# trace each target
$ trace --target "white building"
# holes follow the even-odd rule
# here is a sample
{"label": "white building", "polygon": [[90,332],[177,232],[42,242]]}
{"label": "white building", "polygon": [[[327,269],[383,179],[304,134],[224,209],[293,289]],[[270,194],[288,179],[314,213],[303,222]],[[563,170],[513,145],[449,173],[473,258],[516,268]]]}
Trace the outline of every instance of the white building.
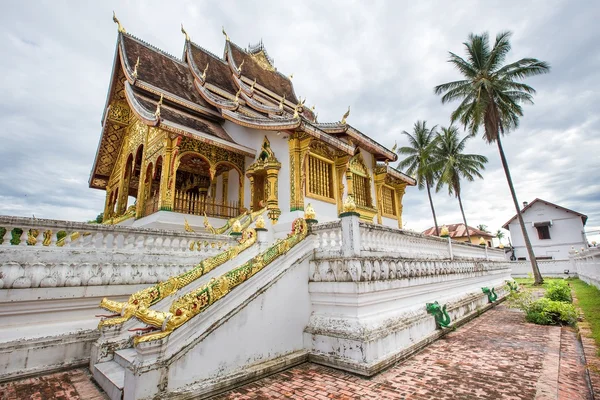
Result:
{"label": "white building", "polygon": [[[522,213],[528,235],[537,259],[552,259],[557,260],[569,258],[569,251],[573,248],[578,249],[587,248],[584,233],[584,226],[587,220],[587,216],[575,211],[557,205],[541,199],[537,198],[529,204],[525,202]],[[516,214],[502,227],[509,230],[514,250],[514,256],[519,260],[529,260],[521,229]]]}

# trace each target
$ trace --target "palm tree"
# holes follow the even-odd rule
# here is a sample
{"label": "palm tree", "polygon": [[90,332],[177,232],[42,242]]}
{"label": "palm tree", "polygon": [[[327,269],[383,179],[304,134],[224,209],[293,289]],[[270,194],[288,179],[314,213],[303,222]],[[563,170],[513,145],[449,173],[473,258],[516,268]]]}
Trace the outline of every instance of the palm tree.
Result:
{"label": "palm tree", "polygon": [[466,60],[451,52],[448,62],[454,65],[465,79],[446,83],[435,87],[435,93],[442,96],[442,103],[461,100],[460,104],[451,115],[451,122],[458,121],[475,136],[481,126],[484,130],[484,139],[490,144],[496,142],[506,176],[533,270],[536,285],[543,282],[523,220],[507,162],[501,142],[501,136],[518,127],[519,119],[523,114],[522,103],[533,103],[534,88],[519,81],[527,77],[548,73],[551,68],[548,63],[532,58],[525,58],[509,64],[504,64],[507,55],[511,48],[510,42],[511,32],[502,32],[497,34],[493,48],[490,49],[488,33],[480,35],[470,34],[467,41],[463,43],[466,49],[467,56]]}
{"label": "palm tree", "polygon": [[477,229],[487,233],[490,233],[487,228],[488,228],[487,225],[483,224],[479,224],[478,226],[477,224]]}
{"label": "palm tree", "polygon": [[461,178],[471,182],[476,178],[483,178],[479,171],[485,169],[485,164],[488,160],[485,156],[463,153],[466,143],[470,136],[465,136],[461,141],[458,130],[454,125],[447,128],[442,127],[437,137],[437,145],[434,151],[435,161],[432,168],[439,171],[439,177],[436,187],[436,192],[442,189],[445,184],[448,188],[448,194],[456,196],[458,200],[469,242],[471,242],[470,234],[461,199]]}
{"label": "palm tree", "polygon": [[498,229],[495,235],[498,239],[501,244],[501,240],[505,237],[505,233],[500,229]]}
{"label": "palm tree", "polygon": [[417,182],[419,190],[426,188],[433,217],[436,235],[439,236],[438,226],[430,190],[433,186],[436,178],[436,174],[432,167],[432,153],[436,146],[436,125],[429,129],[426,121],[417,121],[414,125],[413,130],[413,134],[403,131],[402,134],[408,136],[409,146],[402,147],[398,150],[398,154],[408,156],[398,164],[398,168],[405,169],[408,174],[414,176]]}

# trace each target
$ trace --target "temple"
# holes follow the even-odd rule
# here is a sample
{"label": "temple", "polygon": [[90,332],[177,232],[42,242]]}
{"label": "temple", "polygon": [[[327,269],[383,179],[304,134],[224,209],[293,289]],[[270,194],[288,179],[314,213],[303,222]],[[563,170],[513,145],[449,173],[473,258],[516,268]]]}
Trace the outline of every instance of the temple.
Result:
{"label": "temple", "polygon": [[119,24],[111,81],[102,120],[102,133],[89,181],[90,187],[105,190],[104,222],[156,228],[181,228],[183,219],[194,229],[211,224],[219,225],[246,212],[257,211],[265,207],[272,224],[280,223],[276,230],[289,231],[290,225],[310,202],[322,221],[336,220],[342,211],[344,198],[352,196],[362,221],[402,228],[402,200],[406,186],[415,186],[415,180],[387,164],[398,156],[348,123],[349,108],[339,122],[319,123],[313,108],[309,109],[296,94],[290,78],[277,71],[262,42],[244,49],[233,43],[224,31],[225,43],[222,59],[193,42],[182,26],[185,41],[182,58],[177,59],[131,35]]}

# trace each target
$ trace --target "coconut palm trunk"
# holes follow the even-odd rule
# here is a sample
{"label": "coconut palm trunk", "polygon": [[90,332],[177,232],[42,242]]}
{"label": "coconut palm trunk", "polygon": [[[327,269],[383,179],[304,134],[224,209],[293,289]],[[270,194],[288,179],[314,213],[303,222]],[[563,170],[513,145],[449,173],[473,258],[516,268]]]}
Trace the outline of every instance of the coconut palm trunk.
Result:
{"label": "coconut palm trunk", "polygon": [[426,182],[427,187],[427,191],[431,209],[433,217],[436,235],[437,236],[439,236],[439,230],[436,216],[434,208],[430,191],[430,186],[429,182]]}
{"label": "coconut palm trunk", "polygon": [[468,227],[466,218],[463,207],[460,194],[458,191],[457,196],[461,212],[465,226],[469,243],[473,243],[471,241],[471,237],[469,231],[469,227]]}
{"label": "coconut palm trunk", "polygon": [[507,180],[514,204],[517,213],[517,217],[520,225],[527,250],[530,260],[533,272],[535,284],[542,284],[543,281],[529,238],[523,219],[521,211],[514,187],[506,158],[502,147],[500,135],[497,138],[497,143],[503,167]]}

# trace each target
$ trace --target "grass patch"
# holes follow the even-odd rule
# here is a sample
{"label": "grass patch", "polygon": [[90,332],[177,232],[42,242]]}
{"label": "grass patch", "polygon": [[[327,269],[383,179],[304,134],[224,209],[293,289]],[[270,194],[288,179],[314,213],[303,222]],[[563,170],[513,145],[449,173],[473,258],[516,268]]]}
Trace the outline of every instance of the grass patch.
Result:
{"label": "grass patch", "polygon": [[573,279],[569,282],[573,289],[578,300],[577,304],[583,312],[585,319],[589,324],[592,332],[592,336],[595,341],[598,348],[600,348],[600,291],[595,286],[586,284],[586,283],[578,279]]}
{"label": "grass patch", "polygon": [[565,279],[561,278],[544,278],[544,283],[540,286],[534,285],[534,278],[513,278],[521,287],[526,288],[541,288],[548,289],[551,282],[556,281],[561,281],[565,280],[570,283],[576,279],[574,278],[569,278]]}

